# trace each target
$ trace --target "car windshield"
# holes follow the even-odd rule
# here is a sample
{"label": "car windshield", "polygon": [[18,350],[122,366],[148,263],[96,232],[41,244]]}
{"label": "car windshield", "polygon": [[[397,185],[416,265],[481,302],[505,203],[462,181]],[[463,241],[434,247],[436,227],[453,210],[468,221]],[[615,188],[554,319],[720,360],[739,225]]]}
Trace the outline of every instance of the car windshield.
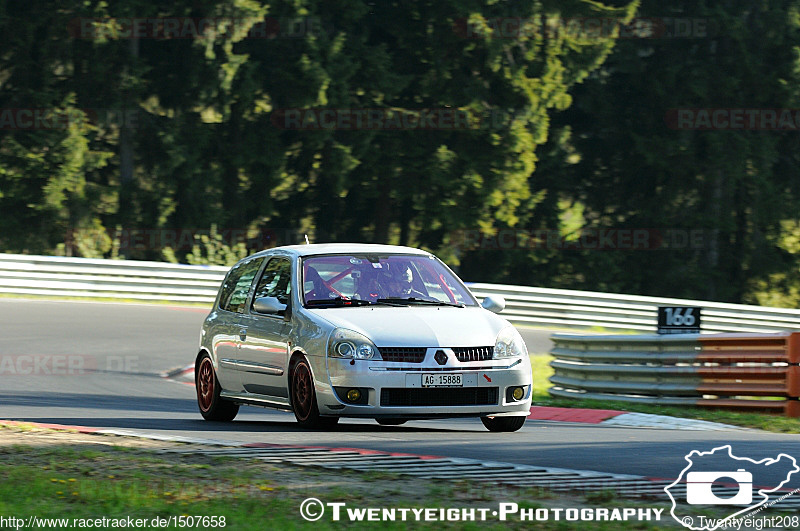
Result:
{"label": "car windshield", "polygon": [[429,305],[439,303],[443,305],[476,306],[475,299],[446,266],[433,256],[415,255],[376,255],[355,254],[351,255],[327,255],[304,258],[302,267],[304,304],[309,307],[343,306],[343,301],[352,300],[368,301],[377,304],[384,303],[411,305]]}

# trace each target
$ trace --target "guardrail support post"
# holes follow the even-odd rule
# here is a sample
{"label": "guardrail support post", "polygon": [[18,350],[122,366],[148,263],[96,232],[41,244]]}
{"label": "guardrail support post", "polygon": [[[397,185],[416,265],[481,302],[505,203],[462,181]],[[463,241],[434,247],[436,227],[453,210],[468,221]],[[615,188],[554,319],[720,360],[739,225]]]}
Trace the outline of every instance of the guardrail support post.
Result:
{"label": "guardrail support post", "polygon": [[786,416],[794,418],[800,418],[800,378],[800,333],[792,333],[787,340],[787,355],[790,366],[787,372],[787,395],[790,399],[786,406],[785,410]]}

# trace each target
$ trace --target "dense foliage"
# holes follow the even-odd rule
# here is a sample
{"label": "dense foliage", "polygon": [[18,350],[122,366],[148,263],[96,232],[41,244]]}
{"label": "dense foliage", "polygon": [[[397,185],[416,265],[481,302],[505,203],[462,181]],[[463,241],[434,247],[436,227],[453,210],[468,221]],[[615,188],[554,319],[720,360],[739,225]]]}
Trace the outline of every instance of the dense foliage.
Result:
{"label": "dense foliage", "polygon": [[407,244],[432,249],[474,280],[795,306],[800,298],[798,132],[788,127],[736,128],[683,119],[702,110],[798,109],[800,2],[768,0],[744,7],[736,2],[550,0],[513,2],[439,0],[406,2],[279,0],[176,0],[168,5],[150,1],[34,0],[0,5],[0,251],[224,263],[253,250],[281,243],[299,243],[307,233],[313,241],[368,241]]}

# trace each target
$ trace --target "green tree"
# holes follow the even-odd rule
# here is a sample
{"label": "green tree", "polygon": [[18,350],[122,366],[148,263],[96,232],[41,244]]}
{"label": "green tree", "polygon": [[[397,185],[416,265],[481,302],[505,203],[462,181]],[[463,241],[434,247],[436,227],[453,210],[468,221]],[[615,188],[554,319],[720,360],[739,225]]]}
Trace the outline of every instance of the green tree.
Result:
{"label": "green tree", "polygon": [[[0,7],[0,108],[14,118],[16,109],[37,109],[48,115],[69,116],[68,126],[22,128],[5,125],[0,131],[0,244],[6,250],[48,252],[65,242],[66,252],[96,255],[109,251],[104,227],[156,229],[166,227],[208,228],[219,214],[218,202],[231,191],[222,189],[220,159],[226,159],[225,145],[219,146],[219,110],[230,102],[230,79],[244,59],[231,53],[232,44],[246,30],[232,31],[226,20],[245,26],[267,10],[251,0],[173,2],[169,7],[142,0],[120,3],[37,0],[24,4],[7,2]],[[131,21],[148,19],[170,21],[220,20],[218,27],[195,38],[165,39],[148,28],[142,36],[131,36]],[[123,249],[125,257],[158,259],[160,248],[139,252]]]}
{"label": "green tree", "polygon": [[98,130],[80,106],[77,94],[70,85],[72,74],[69,49],[52,34],[60,30],[66,36],[71,11],[79,2],[61,2],[62,9],[56,9],[48,2],[11,3],[0,5],[0,107],[0,213],[0,245],[5,249],[32,252],[50,252],[56,245],[96,226],[101,208],[111,191],[98,175],[107,165],[111,153],[92,142]]}
{"label": "green tree", "polygon": [[[0,39],[0,69],[12,82],[0,86],[0,95],[7,97],[15,86],[45,107],[74,101],[74,107],[137,112],[136,124],[90,121],[81,126],[62,160],[46,161],[38,171],[43,176],[58,167],[82,176],[93,195],[81,200],[80,225],[92,234],[100,227],[145,228],[207,228],[214,223],[223,228],[310,228],[318,241],[355,240],[408,243],[442,250],[455,260],[449,233],[467,227],[489,232],[498,227],[516,226],[532,214],[559,204],[539,193],[529,194],[539,148],[548,138],[551,112],[571,105],[570,90],[603,62],[616,42],[612,34],[593,39],[563,31],[544,31],[545,23],[589,17],[626,19],[632,15],[636,2],[600,2],[580,0],[517,3],[430,1],[406,3],[279,1],[267,5],[253,0],[213,0],[174,3],[167,7],[143,0],[117,4],[36,0],[25,11],[4,7],[4,23],[18,29]],[[469,114],[470,126],[449,130],[424,128],[395,131],[375,129],[300,131],[275,127],[281,110],[318,108],[373,109],[406,115],[451,110]],[[247,22],[194,39],[131,38],[123,33],[126,19],[162,17],[225,17]],[[25,190],[3,191],[11,212],[48,203],[33,171],[19,170]],[[71,21],[93,19],[91,35],[67,38]],[[122,251],[129,258],[159,258],[160,250]],[[42,233],[26,222],[17,233],[20,238],[40,238]],[[259,20],[279,30],[263,36],[249,32]],[[508,33],[504,21],[520,21],[523,30]],[[48,235],[37,248],[54,247],[59,238]],[[29,140],[31,150],[47,144],[39,134]],[[12,152],[19,134],[3,135]],[[292,22],[305,23],[308,31],[290,32]],[[6,249],[30,249],[8,240]],[[103,252],[98,248],[76,247],[80,252]],[[14,216],[3,214],[5,223],[17,223]],[[75,214],[58,215],[74,224]]]}
{"label": "green tree", "polygon": [[[584,228],[634,228],[697,231],[702,239],[676,249],[652,251],[536,251],[514,259],[515,275],[529,283],[655,295],[678,296],[736,302],[753,302],[752,286],[779,271],[796,270],[798,257],[781,248],[782,220],[796,219],[798,183],[797,132],[734,130],[696,130],[676,128],[676,109],[757,109],[798,108],[798,2],[772,0],[756,4],[672,1],[667,4],[644,0],[638,13],[642,18],[665,21],[654,37],[621,39],[611,57],[585,83],[574,90],[575,105],[555,118],[554,129],[558,131],[542,153],[552,171],[541,178],[557,187],[547,193],[585,205]],[[660,30],[674,31],[678,23],[692,30],[687,34],[663,34]],[[523,270],[527,259],[538,260],[542,266]],[[538,172],[531,186],[538,188]]]}
{"label": "green tree", "polygon": [[[613,46],[614,38],[585,39],[565,33],[552,34],[541,30],[540,17],[631,17],[634,2],[616,7],[588,1],[500,4],[489,2],[416,2],[410,3],[333,2],[307,3],[301,11],[273,4],[270,14],[317,18],[326,31],[310,34],[300,43],[242,41],[240,50],[250,58],[235,82],[247,87],[264,87],[272,112],[298,108],[373,109],[411,113],[427,110],[455,109],[475,116],[474,127],[460,130],[280,130],[279,137],[286,150],[283,194],[276,197],[272,222],[302,224],[308,217],[318,241],[359,240],[420,244],[434,249],[444,246],[449,232],[466,227],[491,227],[496,223],[515,225],[521,205],[528,200],[528,179],[536,167],[535,148],[547,139],[548,111],[570,105],[569,90],[602,62]],[[509,35],[493,28],[499,20],[521,20],[534,29]],[[265,117],[255,116],[263,135],[273,136]]]}

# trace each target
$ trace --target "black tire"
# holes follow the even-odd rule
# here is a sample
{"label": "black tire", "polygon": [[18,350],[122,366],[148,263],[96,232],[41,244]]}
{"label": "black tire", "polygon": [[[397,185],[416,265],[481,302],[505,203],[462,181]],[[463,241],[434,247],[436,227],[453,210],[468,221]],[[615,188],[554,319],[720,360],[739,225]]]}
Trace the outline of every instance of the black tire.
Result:
{"label": "black tire", "polygon": [[409,419],[401,418],[378,418],[380,419],[375,419],[377,423],[383,426],[398,426],[406,423]]}
{"label": "black tire", "polygon": [[522,428],[526,420],[526,416],[510,416],[508,417],[481,417],[481,420],[485,427],[491,432],[515,432]]}
{"label": "black tire", "polygon": [[221,398],[220,393],[221,389],[214,370],[212,361],[208,354],[205,354],[196,365],[195,374],[195,382],[198,404],[201,414],[205,420],[227,422],[232,421],[236,416],[239,409],[239,405]]}
{"label": "black tire", "polygon": [[339,422],[339,417],[324,417],[320,415],[315,393],[313,377],[308,361],[301,357],[293,366],[291,373],[290,393],[292,408],[298,423],[304,428],[315,429],[327,429],[332,428]]}

